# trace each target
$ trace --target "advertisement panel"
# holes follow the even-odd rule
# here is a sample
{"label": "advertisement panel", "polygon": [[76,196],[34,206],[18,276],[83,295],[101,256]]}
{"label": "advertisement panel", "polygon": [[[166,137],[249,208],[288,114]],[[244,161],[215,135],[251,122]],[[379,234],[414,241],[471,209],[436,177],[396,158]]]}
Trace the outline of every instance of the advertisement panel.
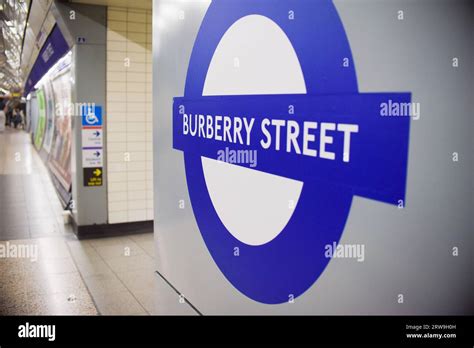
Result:
{"label": "advertisement panel", "polygon": [[55,115],[54,138],[49,159],[49,168],[65,190],[69,191],[71,184],[71,144],[72,139],[71,130],[71,108],[70,67],[68,65],[51,77],[51,81],[55,108]]}
{"label": "advertisement panel", "polygon": [[47,78],[41,88],[44,90],[45,101],[45,105],[46,123],[43,147],[47,153],[50,153],[54,134],[55,116],[54,98],[51,87],[51,81]]}
{"label": "advertisement panel", "polygon": [[46,126],[46,103],[44,91],[41,87],[36,92],[37,97],[38,113],[38,119],[35,132],[34,133],[34,142],[35,146],[38,151],[41,149],[43,143],[45,130]]}
{"label": "advertisement panel", "polygon": [[31,92],[28,96],[29,96],[29,98],[27,106],[26,129],[26,131],[32,134],[32,139],[34,139],[38,120],[38,112],[37,97],[35,92]]}

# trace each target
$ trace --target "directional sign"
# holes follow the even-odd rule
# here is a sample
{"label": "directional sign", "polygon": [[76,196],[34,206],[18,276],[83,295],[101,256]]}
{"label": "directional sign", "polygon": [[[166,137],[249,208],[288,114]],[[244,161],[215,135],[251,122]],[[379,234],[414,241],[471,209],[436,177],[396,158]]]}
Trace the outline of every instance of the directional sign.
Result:
{"label": "directional sign", "polygon": [[82,152],[82,156],[83,168],[88,168],[103,167],[103,149],[101,148],[89,148],[85,149],[83,148]]}
{"label": "directional sign", "polygon": [[102,107],[97,105],[85,105],[81,108],[82,124],[82,160],[84,171],[84,186],[102,186],[103,150],[103,122]]}
{"label": "directional sign", "polygon": [[102,167],[98,167],[96,168],[84,168],[84,186],[91,187],[98,186],[102,186],[103,182],[102,175],[103,177],[103,171]]}
{"label": "directional sign", "polygon": [[103,146],[103,132],[101,128],[96,128],[98,129],[83,129],[82,132],[82,146],[83,148],[94,147],[98,148],[96,147],[102,148]]}

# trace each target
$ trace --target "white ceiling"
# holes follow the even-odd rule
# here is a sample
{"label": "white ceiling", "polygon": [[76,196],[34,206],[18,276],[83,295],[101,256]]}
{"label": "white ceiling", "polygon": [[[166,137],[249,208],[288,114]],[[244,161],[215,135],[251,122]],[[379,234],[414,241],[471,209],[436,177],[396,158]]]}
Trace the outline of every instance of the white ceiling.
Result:
{"label": "white ceiling", "polygon": [[12,1],[0,0],[0,88],[8,91],[17,90],[21,85],[21,78],[20,61],[21,47],[26,21],[26,17],[29,5],[29,1]]}
{"label": "white ceiling", "polygon": [[31,68],[35,61],[43,44],[54,25],[55,20],[52,14],[48,13],[52,0],[33,0],[31,6],[27,24],[21,57],[21,67],[22,79],[25,80],[31,69]]}
{"label": "white ceiling", "polygon": [[[35,61],[41,47],[45,39],[54,25],[55,21],[50,11],[48,14],[52,0],[27,0],[32,2],[23,44],[23,48],[21,56],[21,66],[19,72],[20,79],[24,81],[29,73],[32,65]],[[74,3],[98,5],[152,10],[152,0],[69,0],[69,2]],[[0,58],[0,77],[2,76],[1,63]],[[0,5],[4,0],[0,0]]]}

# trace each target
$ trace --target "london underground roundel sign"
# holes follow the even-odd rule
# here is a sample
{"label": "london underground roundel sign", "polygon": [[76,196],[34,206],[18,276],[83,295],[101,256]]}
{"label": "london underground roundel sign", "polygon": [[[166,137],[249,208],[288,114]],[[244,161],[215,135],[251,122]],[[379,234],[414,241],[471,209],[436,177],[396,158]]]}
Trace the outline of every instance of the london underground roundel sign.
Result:
{"label": "london underground roundel sign", "polygon": [[250,0],[214,0],[207,11],[195,42],[188,69],[184,97],[174,97],[173,114],[173,148],[183,151],[188,189],[194,214],[202,236],[216,264],[228,280],[241,292],[253,300],[269,304],[283,303],[304,293],[320,276],[330,260],[324,253],[326,245],[339,242],[355,195],[394,205],[404,201],[408,155],[409,117],[381,117],[381,105],[405,105],[411,101],[411,93],[359,93],[351,50],[342,23],[332,2],[324,0],[284,0],[280,1]]}

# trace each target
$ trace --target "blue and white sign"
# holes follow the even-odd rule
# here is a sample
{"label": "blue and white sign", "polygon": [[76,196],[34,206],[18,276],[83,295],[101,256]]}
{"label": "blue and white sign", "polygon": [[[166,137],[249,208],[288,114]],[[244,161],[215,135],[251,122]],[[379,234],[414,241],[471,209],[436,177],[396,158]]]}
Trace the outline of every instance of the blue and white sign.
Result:
{"label": "blue and white sign", "polygon": [[99,148],[96,149],[92,148],[84,149],[83,147],[82,152],[82,156],[83,168],[90,168],[103,167],[103,149]]}
{"label": "blue and white sign", "polygon": [[[270,304],[284,303],[298,297],[314,284],[330,260],[325,255],[325,245],[339,242],[349,214],[353,197],[358,196],[393,205],[405,204],[410,118],[406,117],[384,117],[381,112],[384,105],[395,105],[398,111],[410,109],[411,93],[359,93],[354,62],[344,28],[332,2],[328,0],[245,1],[214,0],[208,9],[195,42],[188,69],[184,97],[175,97],[173,109],[173,147],[183,152],[189,193],[194,214],[202,236],[216,264],[228,280],[241,292],[255,301]],[[221,162],[219,154],[244,153],[250,151],[257,156],[250,166],[244,161]]]}
{"label": "blue and white sign", "polygon": [[81,108],[82,122],[82,126],[102,126],[103,122],[102,117],[102,107],[100,106],[84,106]]}
{"label": "blue and white sign", "polygon": [[85,128],[87,129],[82,129],[82,147],[85,148],[98,148],[102,149],[103,147],[103,131],[104,130],[95,128],[89,129]]}
{"label": "blue and white sign", "polygon": [[85,105],[81,107],[82,129],[82,162],[84,182],[84,186],[89,187],[93,187],[102,186],[103,180],[102,176],[104,160],[103,159],[103,122],[102,107],[97,105]]}
{"label": "blue and white sign", "polygon": [[[56,24],[44,43],[42,48],[29,74],[24,87],[24,96],[28,95],[33,88],[56,62],[68,52],[70,48],[59,27]],[[42,31],[39,35],[43,33]]]}

